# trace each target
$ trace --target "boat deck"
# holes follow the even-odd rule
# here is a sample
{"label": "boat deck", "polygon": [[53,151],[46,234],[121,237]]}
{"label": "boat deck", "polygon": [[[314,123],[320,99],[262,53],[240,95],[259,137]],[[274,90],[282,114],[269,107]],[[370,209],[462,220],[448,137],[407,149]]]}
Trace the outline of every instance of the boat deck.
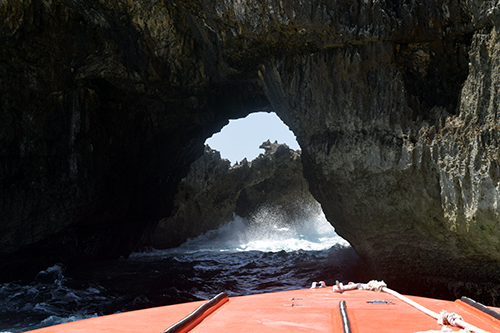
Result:
{"label": "boat deck", "polygon": [[[333,292],[331,287],[314,289],[305,289],[237,297],[233,297],[209,314],[196,326],[188,331],[194,333],[217,332],[257,332],[261,333],[270,332],[344,332],[343,323],[338,303],[345,302],[352,333],[373,332],[397,333],[439,331],[443,326],[438,324],[435,319],[423,313],[406,303],[387,293],[362,290],[347,291],[341,294]],[[122,332],[147,333],[156,332],[160,333],[181,320],[205,302],[201,301],[128,312],[100,317],[54,326],[32,331],[38,333],[50,333],[63,332],[67,333],[86,332]],[[407,296],[412,300],[439,314],[443,310],[461,315],[465,321],[487,332],[500,332],[500,321],[461,301],[449,301],[413,296]],[[447,326],[458,332],[458,327]]]}

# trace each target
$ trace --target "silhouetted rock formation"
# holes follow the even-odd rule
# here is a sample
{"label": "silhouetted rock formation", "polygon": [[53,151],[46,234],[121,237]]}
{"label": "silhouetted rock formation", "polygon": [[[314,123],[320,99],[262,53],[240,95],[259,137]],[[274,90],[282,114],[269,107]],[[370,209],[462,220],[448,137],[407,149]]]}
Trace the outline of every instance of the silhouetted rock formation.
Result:
{"label": "silhouetted rock formation", "polygon": [[215,229],[232,220],[235,214],[244,217],[250,217],[262,207],[266,206],[278,208],[285,221],[292,221],[307,215],[314,209],[320,209],[319,205],[309,192],[307,182],[303,177],[300,153],[288,148],[285,144],[272,143],[268,141],[260,146],[266,151],[250,162],[245,159],[231,167],[229,161],[221,158],[220,153],[206,145],[204,155],[193,163],[188,174],[180,183],[174,204],[174,214],[170,217],[163,219],[159,224],[148,243],[157,248],[165,248],[174,244],[179,245],[188,238],[197,236],[209,230]]}

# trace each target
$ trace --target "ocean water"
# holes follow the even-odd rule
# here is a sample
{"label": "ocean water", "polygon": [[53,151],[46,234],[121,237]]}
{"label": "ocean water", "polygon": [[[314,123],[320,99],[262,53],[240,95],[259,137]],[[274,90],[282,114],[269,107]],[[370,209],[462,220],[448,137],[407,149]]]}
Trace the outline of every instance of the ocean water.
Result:
{"label": "ocean water", "polygon": [[134,253],[129,258],[112,261],[99,262],[68,268],[59,263],[42,271],[31,281],[14,281],[10,283],[0,284],[0,332],[20,332],[57,324],[108,314],[144,308],[212,298],[224,290],[231,296],[243,295],[310,287],[312,282],[323,280],[332,285],[336,280],[347,281],[354,276],[358,258],[348,243],[337,235],[317,206],[307,210],[304,216],[293,221],[286,221],[279,209],[266,207],[262,209],[248,220],[237,216],[231,222],[218,229],[186,242],[178,248]]}

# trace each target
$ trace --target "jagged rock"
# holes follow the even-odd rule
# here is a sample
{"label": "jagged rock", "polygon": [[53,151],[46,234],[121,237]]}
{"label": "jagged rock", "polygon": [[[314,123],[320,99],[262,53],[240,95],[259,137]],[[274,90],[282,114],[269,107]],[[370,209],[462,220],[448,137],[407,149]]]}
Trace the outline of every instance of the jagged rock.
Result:
{"label": "jagged rock", "polygon": [[180,183],[174,204],[174,215],[161,220],[158,226],[154,231],[148,244],[158,248],[162,248],[179,245],[187,239],[197,236],[209,230],[215,229],[232,220],[235,214],[244,217],[250,217],[263,207],[274,207],[280,211],[285,221],[292,221],[306,216],[310,207],[320,209],[318,204],[308,190],[308,184],[303,176],[300,153],[291,149],[285,144],[272,143],[268,140],[260,146],[266,151],[249,163],[246,159],[231,167],[229,161],[221,158],[220,153],[206,145],[204,154],[191,165],[189,173]]}
{"label": "jagged rock", "polygon": [[451,40],[445,37],[430,43],[404,44],[385,42],[343,48],[326,53],[274,62],[267,65],[261,73],[274,109],[292,129],[303,149],[304,170],[313,194],[340,235],[347,239],[372,268],[370,275],[383,278],[398,289],[407,292],[416,291],[452,298],[470,293],[491,303],[497,302],[500,266],[500,225],[497,206],[498,190],[498,125],[492,105],[497,105],[495,83],[498,78],[496,28],[490,28]]}
{"label": "jagged rock", "polygon": [[419,289],[429,293],[429,283],[465,293],[472,284],[480,287],[474,292],[491,303],[497,300],[500,281],[498,183],[498,32],[500,8],[494,1],[474,0],[345,1],[341,0],[279,1],[271,0],[225,1],[45,0],[5,0],[0,3],[0,233],[1,279],[41,271],[55,262],[114,257],[137,248],[162,218],[172,215],[177,184],[186,176],[190,164],[202,155],[205,140],[229,121],[259,110],[274,110],[295,134],[301,146],[304,174],[329,220],[371,266],[375,275],[407,291]]}

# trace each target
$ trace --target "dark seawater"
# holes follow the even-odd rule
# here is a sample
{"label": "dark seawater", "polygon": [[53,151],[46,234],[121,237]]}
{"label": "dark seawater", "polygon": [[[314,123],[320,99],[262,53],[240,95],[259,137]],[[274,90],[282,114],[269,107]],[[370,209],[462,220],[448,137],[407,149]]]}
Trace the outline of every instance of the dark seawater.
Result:
{"label": "dark seawater", "polygon": [[358,259],[348,243],[337,235],[321,213],[312,213],[308,218],[298,221],[284,221],[276,210],[264,209],[249,220],[236,217],[231,223],[188,242],[178,248],[167,250],[155,250],[133,254],[127,259],[87,264],[74,268],[66,268],[62,265],[54,265],[39,273],[33,281],[17,281],[0,285],[0,332],[19,332],[76,320],[107,314],[183,302],[208,299],[223,291],[228,292],[229,296],[234,296],[309,287],[313,281],[323,280],[332,285],[336,280],[347,281],[353,276]]}

